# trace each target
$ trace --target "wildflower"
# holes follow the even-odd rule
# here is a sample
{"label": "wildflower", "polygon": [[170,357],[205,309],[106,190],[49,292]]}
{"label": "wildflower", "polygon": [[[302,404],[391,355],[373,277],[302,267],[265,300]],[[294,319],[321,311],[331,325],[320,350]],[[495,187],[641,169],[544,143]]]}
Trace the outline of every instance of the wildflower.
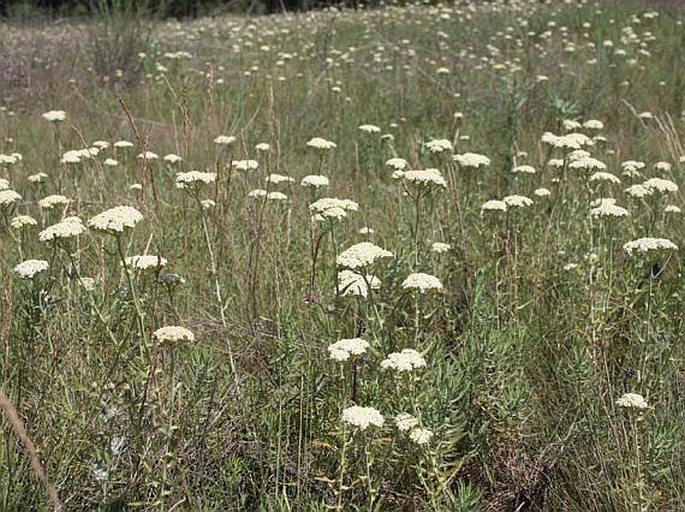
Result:
{"label": "wildflower", "polygon": [[650,178],[642,184],[645,188],[651,192],[657,192],[664,193],[677,192],[679,188],[677,184],[672,181],[667,179],[655,178]]}
{"label": "wildflower", "polygon": [[338,272],[338,288],[342,296],[360,296],[364,298],[368,296],[369,289],[373,290],[380,288],[381,283],[379,279],[372,275],[362,275],[350,270],[345,269]]}
{"label": "wildflower", "polygon": [[6,189],[4,190],[0,190],[0,207],[8,207],[17,202],[21,200],[21,196],[15,191],[10,189]]}
{"label": "wildflower", "polygon": [[382,415],[377,409],[370,407],[353,406],[347,408],[342,411],[341,419],[343,422],[355,427],[365,430],[371,425],[379,427],[383,427],[385,421]]}
{"label": "wildflower", "polygon": [[643,410],[649,408],[648,404],[644,397],[640,394],[634,393],[626,393],[616,400],[616,404],[620,407],[638,409]]}
{"label": "wildflower", "polygon": [[288,199],[287,195],[277,191],[272,191],[267,194],[267,200],[274,201],[284,201]]}
{"label": "wildflower", "polygon": [[616,205],[616,199],[612,198],[603,198],[594,202],[591,211],[591,215],[594,217],[621,217],[628,216],[629,212],[624,208]]}
{"label": "wildflower", "polygon": [[400,170],[400,171],[405,169],[408,167],[408,163],[405,159],[394,157],[396,158],[391,158],[387,160],[385,164],[390,167],[391,167],[396,170]]}
{"label": "wildflower", "polygon": [[678,206],[674,205],[667,205],[664,210],[667,213],[681,213],[681,209]]}
{"label": "wildflower", "polygon": [[402,284],[402,289],[416,289],[423,293],[432,290],[442,290],[443,286],[439,279],[432,275],[424,273],[412,273],[406,278]]}
{"label": "wildflower", "polygon": [[590,171],[602,171],[606,170],[606,164],[594,158],[590,157],[581,157],[573,160],[569,164],[569,168],[574,169],[582,169]]}
{"label": "wildflower", "polygon": [[23,229],[24,227],[35,226],[37,225],[37,221],[32,217],[28,215],[17,215],[11,219],[10,224],[12,228],[17,229]]}
{"label": "wildflower", "polygon": [[327,177],[320,175],[308,175],[303,178],[300,183],[302,186],[314,188],[326,187],[329,186],[329,181]]}
{"label": "wildflower", "polygon": [[678,246],[669,240],[668,239],[647,237],[631,241],[624,244],[623,248],[627,253],[631,255],[635,252],[644,254],[649,252],[663,250],[678,250]]}
{"label": "wildflower", "polygon": [[69,199],[62,195],[50,195],[38,201],[38,205],[43,209],[51,209],[57,206],[65,206],[69,204]]}
{"label": "wildflower", "polygon": [[67,217],[61,221],[48,227],[40,232],[38,236],[41,242],[47,242],[59,239],[67,239],[76,237],[83,233],[86,229],[79,217]]}
{"label": "wildflower", "polygon": [[284,175],[278,174],[270,174],[267,178],[267,182],[270,183],[275,184],[286,183],[290,183],[296,181],[292,178]]}
{"label": "wildflower", "polygon": [[431,246],[431,251],[440,254],[448,252],[451,250],[451,245],[447,243],[439,242],[434,242]]}
{"label": "wildflower", "polygon": [[313,148],[320,150],[327,150],[336,148],[338,146],[333,142],[332,142],[320,137],[314,137],[307,142],[306,145]]}
{"label": "wildflower", "polygon": [[125,140],[120,140],[113,143],[113,147],[118,149],[122,149],[131,148],[135,145],[129,141]]}
{"label": "wildflower", "polygon": [[624,171],[637,171],[644,168],[645,167],[645,163],[640,161],[629,160],[621,163],[621,169]]}
{"label": "wildflower", "polygon": [[642,198],[652,194],[653,190],[647,188],[642,184],[635,184],[625,190],[627,194],[634,198]]}
{"label": "wildflower", "polygon": [[200,202],[200,203],[203,209],[206,210],[207,210],[215,206],[216,206],[216,202],[210,199],[205,199]]}
{"label": "wildflower", "polygon": [[668,162],[663,161],[659,161],[654,164],[654,169],[658,171],[666,172],[670,172],[672,168],[672,165]]}
{"label": "wildflower", "polygon": [[237,137],[224,135],[219,135],[214,139],[214,143],[218,145],[228,145],[234,142],[235,142],[236,138]]}
{"label": "wildflower", "polygon": [[419,368],[426,367],[426,362],[419,352],[413,349],[407,348],[399,352],[389,354],[380,364],[381,368],[386,369],[393,369],[401,373],[414,370]]}
{"label": "wildflower", "polygon": [[9,189],[9,182],[7,179],[1,178],[0,179],[0,191],[3,191]]}
{"label": "wildflower", "polygon": [[365,226],[358,230],[358,233],[364,235],[370,235],[374,233],[375,232],[372,228]]}
{"label": "wildflower", "polygon": [[136,158],[146,160],[155,160],[159,158],[157,154],[153,152],[149,151],[145,151],[142,153],[138,154]]}
{"label": "wildflower", "polygon": [[63,122],[66,118],[66,112],[62,110],[52,110],[42,114],[42,118],[50,122],[56,123]]}
{"label": "wildflower", "polygon": [[604,128],[604,124],[600,121],[598,120],[592,119],[583,123],[583,127],[590,130],[601,130]]}
{"label": "wildflower", "polygon": [[395,424],[400,431],[405,432],[410,430],[418,425],[418,420],[412,415],[408,413],[404,412],[395,416],[394,420]]}
{"label": "wildflower", "polygon": [[347,216],[347,211],[358,211],[358,204],[352,200],[333,198],[322,198],[309,205],[309,209],[314,215],[314,220],[320,221],[326,219],[330,219],[339,220]]}
{"label": "wildflower", "polygon": [[250,171],[255,170],[259,167],[259,163],[255,160],[249,159],[242,160],[237,160],[232,162],[232,167],[238,170],[243,171]]}
{"label": "wildflower", "polygon": [[20,279],[33,279],[35,275],[36,275],[48,269],[49,265],[47,261],[43,260],[39,260],[31,259],[32,260],[27,260],[19,264],[14,267],[14,272],[18,275]]}
{"label": "wildflower", "polygon": [[328,346],[329,358],[338,361],[347,361],[351,356],[364,354],[369,346],[369,344],[366,340],[359,338],[355,338],[353,339],[342,339]]}
{"label": "wildflower", "polygon": [[102,150],[106,149],[110,147],[110,143],[108,141],[100,140],[96,140],[98,141],[94,141],[92,145]]}
{"label": "wildflower", "polygon": [[393,253],[377,246],[369,242],[361,242],[350,247],[337,256],[337,265],[351,269],[364,268],[372,265],[382,258],[389,258],[393,257]]}
{"label": "wildflower", "polygon": [[518,165],[520,166],[515,166],[512,170],[513,173],[524,174],[535,174],[536,170],[533,166],[529,165]]}
{"label": "wildflower", "polygon": [[181,156],[171,153],[164,156],[162,159],[171,164],[174,164],[179,162],[183,160]]}
{"label": "wildflower", "polygon": [[445,151],[452,151],[453,147],[450,141],[446,139],[433,139],[426,143],[426,146],[431,153],[441,153]]}
{"label": "wildflower", "polygon": [[115,234],[123,233],[125,229],[132,229],[139,222],[143,219],[143,215],[135,208],[128,206],[118,206],[107,210],[95,216],[88,221],[88,226],[98,231],[110,234]]}
{"label": "wildflower", "polygon": [[573,120],[563,120],[563,126],[565,130],[570,131],[576,130],[582,128],[582,124],[577,121]]}
{"label": "wildflower", "polygon": [[517,195],[512,195],[504,197],[502,201],[509,207],[528,207],[534,204],[533,200],[525,196]]}
{"label": "wildflower", "polygon": [[395,171],[393,174],[393,178],[398,178],[415,185],[423,187],[429,187],[433,186],[446,188],[447,183],[439,171],[436,169],[429,168],[424,170],[400,171]]}
{"label": "wildflower", "polygon": [[481,212],[488,211],[503,211],[503,212],[507,211],[507,202],[500,200],[489,200],[481,205]]}
{"label": "wildflower", "polygon": [[589,178],[589,182],[609,182],[615,184],[620,184],[620,179],[611,173],[605,172],[597,172],[592,174]]}
{"label": "wildflower", "polygon": [[430,441],[433,436],[433,432],[429,429],[423,428],[415,428],[409,432],[409,438],[418,445],[422,445],[426,444]]}
{"label": "wildflower", "polygon": [[267,143],[259,143],[255,145],[255,150],[259,152],[266,152],[270,151],[270,145]]}
{"label": "wildflower", "polygon": [[370,134],[376,133],[380,133],[381,131],[380,127],[374,125],[368,124],[362,124],[357,128],[361,131]]}
{"label": "wildflower", "polygon": [[468,153],[454,155],[453,160],[457,162],[460,166],[470,168],[477,168],[486,167],[490,165],[491,161],[487,156],[479,154],[466,152]]}
{"label": "wildflower", "polygon": [[108,158],[104,160],[103,164],[110,167],[114,167],[118,165],[119,163],[116,159],[110,158]]}
{"label": "wildflower", "polygon": [[137,255],[124,258],[127,267],[142,271],[152,269],[158,269],[166,266],[167,260],[161,256],[155,255]]}
{"label": "wildflower", "polygon": [[551,159],[550,159],[547,165],[550,167],[556,168],[560,168],[564,166],[564,159],[553,158]]}
{"label": "wildflower", "polygon": [[189,330],[183,327],[177,326],[166,326],[158,329],[152,334],[158,341],[163,342],[167,341],[172,342],[184,341],[193,342],[195,338],[194,334]]}
{"label": "wildflower", "polygon": [[551,195],[551,191],[546,188],[538,188],[532,193],[536,196],[541,197],[547,197]]}
{"label": "wildflower", "polygon": [[254,198],[254,199],[266,197],[268,193],[267,190],[263,189],[254,189],[248,193],[248,197],[250,198]]}
{"label": "wildflower", "polygon": [[193,171],[189,171],[176,174],[176,184],[177,188],[184,189],[190,187],[195,187],[207,184],[214,183],[216,179],[216,173]]}

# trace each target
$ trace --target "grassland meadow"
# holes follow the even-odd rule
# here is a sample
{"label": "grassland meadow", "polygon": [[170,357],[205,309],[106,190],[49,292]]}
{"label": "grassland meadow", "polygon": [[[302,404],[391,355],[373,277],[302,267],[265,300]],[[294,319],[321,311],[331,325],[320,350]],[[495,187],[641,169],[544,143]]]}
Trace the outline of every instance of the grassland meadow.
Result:
{"label": "grassland meadow", "polygon": [[36,21],[10,19],[0,24],[0,511],[454,511],[685,512],[685,314],[683,187],[685,180],[685,6],[677,2],[492,0],[445,3],[386,3],[373,8],[335,8],[267,16],[227,14],[181,21],[147,18],[125,10],[105,9],[100,17]]}

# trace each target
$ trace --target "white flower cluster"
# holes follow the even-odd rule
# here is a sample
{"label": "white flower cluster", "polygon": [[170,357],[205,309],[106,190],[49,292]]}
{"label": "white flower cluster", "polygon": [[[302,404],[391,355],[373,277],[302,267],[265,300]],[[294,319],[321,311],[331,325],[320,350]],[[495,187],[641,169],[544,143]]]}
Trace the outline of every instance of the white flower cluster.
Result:
{"label": "white flower cluster", "polygon": [[532,206],[534,204],[533,200],[525,196],[517,195],[511,195],[503,198],[503,202],[509,207],[515,207],[519,208]]}
{"label": "white flower cluster", "polygon": [[501,200],[489,200],[481,205],[481,213],[488,211],[501,211],[506,212],[508,208],[507,203]]}
{"label": "white flower cluster", "polygon": [[375,245],[369,242],[361,242],[350,247],[338,255],[337,260],[338,265],[346,268],[353,269],[369,267],[382,258],[389,258],[393,257],[393,253]]}
{"label": "white flower cluster", "polygon": [[33,279],[35,275],[44,271],[48,269],[49,265],[47,261],[43,260],[30,259],[32,260],[27,260],[15,266],[13,270],[18,275],[20,279]]}
{"label": "white flower cluster", "polygon": [[37,221],[32,217],[28,215],[17,215],[11,219],[10,224],[12,228],[17,229],[23,229],[24,227],[35,226],[37,225]]}
{"label": "white flower cluster", "polygon": [[662,238],[657,238],[645,237],[647,238],[642,238],[628,242],[623,245],[623,249],[629,254],[638,253],[645,253],[662,250],[671,250],[673,251],[678,250],[678,246],[669,240]]}
{"label": "white flower cluster", "polygon": [[3,191],[9,189],[9,184],[10,184],[9,180],[2,178],[0,178],[0,191]]}
{"label": "white flower cluster", "polygon": [[259,164],[256,160],[250,159],[246,159],[242,160],[236,160],[232,161],[232,167],[240,171],[246,171],[244,172],[255,170],[259,168]]}
{"label": "white flower cluster", "polygon": [[368,297],[369,287],[371,290],[380,288],[381,282],[376,276],[368,275],[364,276],[350,270],[345,269],[338,272],[338,288],[343,296],[360,296],[364,298]]}
{"label": "white flower cluster", "polygon": [[315,221],[332,220],[339,220],[347,216],[347,212],[350,211],[357,212],[359,207],[357,203],[351,200],[326,197],[327,198],[322,198],[309,205],[309,209],[312,214]]}
{"label": "white flower cluster", "polygon": [[672,181],[667,179],[657,178],[650,178],[642,184],[648,191],[653,192],[666,193],[677,192],[679,189],[677,184]]}
{"label": "white flower cluster", "polygon": [[592,174],[589,178],[589,182],[593,183],[594,182],[607,182],[615,184],[621,184],[620,179],[612,173],[605,172],[599,171],[601,172],[596,172]]}
{"label": "white flower cluster", "polygon": [[381,131],[380,127],[370,124],[363,124],[358,127],[360,131],[371,134],[376,133],[380,133]]}
{"label": "white flower cluster", "polygon": [[634,198],[642,198],[651,195],[652,191],[648,189],[642,184],[635,184],[626,189],[625,193]]}
{"label": "white flower cluster", "polygon": [[290,177],[284,175],[278,174],[270,174],[267,178],[266,182],[276,185],[282,183],[290,183],[294,182],[294,179]]}
{"label": "white flower cluster", "polygon": [[314,137],[307,142],[306,145],[313,148],[320,150],[327,150],[336,148],[338,146],[333,142],[325,139],[321,137]]}
{"label": "white flower cluster", "polygon": [[403,289],[415,289],[423,293],[433,290],[442,290],[443,286],[439,279],[432,275],[425,273],[412,273],[403,281],[402,286]]}
{"label": "white flower cluster", "polygon": [[351,339],[342,339],[328,346],[329,358],[336,361],[340,361],[340,362],[349,360],[352,356],[364,354],[369,346],[369,344],[366,340],[359,338],[355,338]]}
{"label": "white flower cluster", "polygon": [[214,139],[214,143],[218,145],[228,145],[234,142],[235,142],[236,138],[237,137],[224,135],[219,135]]}
{"label": "white flower cluster", "polygon": [[409,164],[406,160],[402,158],[394,157],[395,158],[391,158],[385,162],[385,165],[392,168],[396,170],[403,170],[407,168]]}
{"label": "white flower cluster", "polygon": [[127,267],[142,271],[152,269],[157,269],[166,266],[167,260],[161,256],[155,255],[137,255],[124,258]]}
{"label": "white flower cluster", "polygon": [[569,168],[578,170],[579,169],[590,171],[605,171],[607,167],[604,163],[599,160],[589,156],[573,159],[569,164]]}
{"label": "white flower cluster", "polygon": [[635,393],[626,393],[616,400],[616,404],[620,407],[638,409],[642,410],[650,408],[649,407],[648,403],[642,395]]}
{"label": "white flower cluster", "polygon": [[590,214],[594,217],[624,217],[629,215],[628,210],[616,204],[616,199],[612,198],[601,198],[593,203],[593,207]]}
{"label": "white flower cluster", "polygon": [[341,420],[349,425],[356,427],[362,430],[366,430],[371,425],[379,427],[383,427],[385,421],[380,412],[376,409],[371,407],[352,406],[342,410]]}
{"label": "white flower cluster", "polygon": [[177,174],[175,179],[177,188],[184,189],[194,185],[200,185],[214,183],[216,180],[216,173],[196,171],[190,171],[186,172],[182,172]]}
{"label": "white flower cluster", "polygon": [[427,149],[432,153],[441,153],[445,151],[452,151],[453,149],[452,143],[446,139],[433,139],[426,143]]}
{"label": "white flower cluster", "polygon": [[50,122],[63,122],[66,118],[66,112],[62,110],[52,110],[42,114],[42,118]]}
{"label": "white flower cluster", "polygon": [[397,415],[394,417],[395,424],[399,430],[403,432],[407,432],[418,425],[418,420],[412,415],[408,413],[404,412]]}
{"label": "white flower cluster", "polygon": [[86,230],[86,228],[80,218],[72,216],[73,217],[68,217],[55,224],[50,226],[39,233],[39,240],[42,242],[47,242],[59,239],[67,239],[79,236],[81,234]]}
{"label": "white flower cluster", "polygon": [[88,226],[98,231],[113,234],[123,233],[125,229],[132,229],[139,222],[143,220],[143,216],[136,208],[129,206],[118,206],[107,210],[95,216],[88,221]]}
{"label": "white flower cluster", "polygon": [[327,177],[320,175],[308,175],[302,179],[300,184],[305,187],[318,188],[325,187],[329,186],[329,181]]}
{"label": "white flower cluster", "polygon": [[10,189],[6,189],[4,190],[0,190],[0,206],[7,207],[21,200],[21,196],[15,191]]}
{"label": "white flower cluster", "polygon": [[518,165],[518,166],[513,167],[512,172],[518,174],[535,174],[536,170],[533,166],[529,165]]}
{"label": "white flower cluster", "polygon": [[193,342],[195,338],[194,334],[189,330],[183,327],[177,326],[166,326],[156,330],[153,335],[159,342],[173,342],[184,341]]}
{"label": "white flower cluster", "polygon": [[51,209],[57,206],[64,206],[69,204],[69,199],[62,195],[50,195],[38,201],[38,205],[43,209]]}
{"label": "white flower cluster", "polygon": [[407,348],[399,352],[395,352],[388,355],[380,364],[381,368],[386,369],[393,369],[399,372],[411,371],[422,367],[426,367],[426,362],[419,352],[413,349]]}
{"label": "white flower cluster", "polygon": [[451,245],[447,243],[441,242],[434,242],[431,246],[431,251],[435,253],[440,254],[448,252],[451,250]]}
{"label": "white flower cluster", "polygon": [[454,155],[453,160],[457,162],[461,167],[476,168],[486,167],[491,164],[491,160],[487,156],[480,154],[467,152],[463,154]]}
{"label": "white flower cluster", "polygon": [[398,170],[393,173],[393,178],[402,180],[413,185],[427,187],[431,186],[444,187],[448,186],[446,182],[439,170],[431,168],[423,170],[416,170],[404,171]]}

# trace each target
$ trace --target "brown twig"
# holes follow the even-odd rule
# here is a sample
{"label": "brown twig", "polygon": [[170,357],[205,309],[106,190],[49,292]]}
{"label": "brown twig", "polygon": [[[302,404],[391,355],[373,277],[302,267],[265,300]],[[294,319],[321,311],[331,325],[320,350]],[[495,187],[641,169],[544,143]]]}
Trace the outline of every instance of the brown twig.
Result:
{"label": "brown twig", "polygon": [[31,440],[17,411],[9,399],[4,393],[0,392],[0,407],[3,411],[12,427],[28,453],[32,469],[45,488],[55,511],[62,512],[66,509],[60,500],[56,488],[49,481],[46,473],[40,461],[34,445]]}

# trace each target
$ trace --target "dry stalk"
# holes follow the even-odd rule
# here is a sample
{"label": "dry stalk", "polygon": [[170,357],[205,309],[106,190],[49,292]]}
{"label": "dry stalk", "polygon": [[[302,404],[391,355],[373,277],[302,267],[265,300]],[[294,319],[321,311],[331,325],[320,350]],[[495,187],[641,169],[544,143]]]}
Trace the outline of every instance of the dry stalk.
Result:
{"label": "dry stalk", "polygon": [[38,454],[33,443],[29,437],[22,421],[18,414],[17,410],[9,399],[4,393],[0,392],[0,406],[19,439],[28,453],[32,469],[45,488],[55,511],[62,512],[66,509],[60,500],[56,488],[49,481],[46,473],[39,459]]}

